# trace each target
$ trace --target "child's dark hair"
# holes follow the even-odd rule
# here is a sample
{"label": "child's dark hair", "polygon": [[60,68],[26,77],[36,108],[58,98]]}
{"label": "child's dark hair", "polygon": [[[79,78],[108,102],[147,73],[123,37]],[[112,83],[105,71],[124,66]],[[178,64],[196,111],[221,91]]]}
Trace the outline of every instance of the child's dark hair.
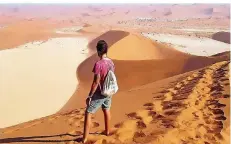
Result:
{"label": "child's dark hair", "polygon": [[97,52],[101,55],[105,54],[105,52],[106,54],[108,50],[108,46],[107,43],[103,40],[99,40],[96,47],[97,48]]}

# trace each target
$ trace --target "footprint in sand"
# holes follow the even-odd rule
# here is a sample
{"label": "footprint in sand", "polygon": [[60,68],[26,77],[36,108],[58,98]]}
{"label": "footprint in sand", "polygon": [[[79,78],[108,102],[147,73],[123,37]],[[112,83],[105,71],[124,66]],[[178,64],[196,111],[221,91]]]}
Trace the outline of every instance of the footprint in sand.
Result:
{"label": "footprint in sand", "polygon": [[14,129],[1,132],[5,134],[6,134],[18,131],[22,129],[23,128],[18,128]]}
{"label": "footprint in sand", "polygon": [[95,122],[93,122],[92,125],[93,128],[99,127],[99,123]]}
{"label": "footprint in sand", "polygon": [[28,128],[33,127],[39,124],[41,124],[45,121],[36,121],[38,122],[34,122],[29,124],[24,127],[24,128]]}
{"label": "footprint in sand", "polygon": [[157,114],[155,111],[149,111],[148,114],[148,116],[150,116],[154,119]]}
{"label": "footprint in sand", "polygon": [[185,106],[186,105],[178,101],[165,101],[161,104],[163,105],[163,110],[172,109],[176,109],[181,108]]}
{"label": "footprint in sand", "polygon": [[181,112],[174,110],[169,110],[167,111],[166,112],[165,110],[164,115],[171,116],[175,116],[179,114]]}
{"label": "footprint in sand", "polygon": [[166,93],[170,91],[167,90],[163,90],[159,93],[163,93],[161,94]]}
{"label": "footprint in sand", "polygon": [[52,117],[51,117],[47,120],[50,121],[54,121],[60,117],[61,116],[54,116]]}
{"label": "footprint in sand", "polygon": [[224,83],[224,86],[229,86],[230,85],[229,81],[228,83]]}
{"label": "footprint in sand", "polygon": [[142,106],[154,106],[154,104],[152,103],[147,103]]}
{"label": "footprint in sand", "polygon": [[151,111],[155,108],[152,107],[146,107],[145,110]]}
{"label": "footprint in sand", "polygon": [[163,100],[168,101],[172,100],[174,94],[175,95],[177,93],[169,92],[164,95],[165,99]]}
{"label": "footprint in sand", "polygon": [[213,119],[218,120],[226,120],[226,117],[224,116],[217,116]]}
{"label": "footprint in sand", "polygon": [[162,121],[162,125],[166,128],[175,128],[174,124],[172,123],[175,121],[168,119],[163,119]]}
{"label": "footprint in sand", "polygon": [[142,131],[137,131],[139,132],[135,132],[133,139],[134,142],[139,143],[144,143],[144,139],[147,135]]}
{"label": "footprint in sand", "polygon": [[144,106],[146,110],[151,110],[149,111],[153,110],[154,106],[154,104],[152,103],[147,103],[142,106]]}
{"label": "footprint in sand", "polygon": [[225,94],[224,93],[223,98],[229,98],[231,96],[229,94]]}
{"label": "footprint in sand", "polygon": [[68,134],[75,135],[80,135],[84,134],[80,131],[72,130],[73,131],[68,132]]}
{"label": "footprint in sand", "polygon": [[115,128],[119,128],[124,124],[121,122],[114,125]]}
{"label": "footprint in sand", "polygon": [[212,113],[215,115],[220,115],[218,114],[224,115],[224,112],[220,109],[212,109]]}
{"label": "footprint in sand", "polygon": [[76,121],[82,120],[83,118],[84,117],[75,116],[77,117],[73,117],[66,119],[68,123],[72,123]]}
{"label": "footprint in sand", "polygon": [[[70,122],[69,125],[73,127],[79,128],[84,126],[84,121],[83,120],[79,121],[80,120],[76,120],[72,119],[74,120],[68,121]],[[92,128],[94,128],[99,127],[99,123],[95,122],[92,122]]]}
{"label": "footprint in sand", "polygon": [[158,96],[154,96],[153,99],[156,100],[164,100],[165,99],[163,95],[156,95]]}
{"label": "footprint in sand", "polygon": [[71,123],[69,123],[70,126],[78,128],[76,127],[83,127],[84,123],[84,121],[75,121]]}
{"label": "footprint in sand", "polygon": [[143,119],[139,116],[137,116],[137,113],[133,112],[128,114],[127,113],[128,118],[133,119]]}
{"label": "footprint in sand", "polygon": [[138,121],[136,122],[138,130],[139,129],[143,129],[147,128],[147,126],[144,122],[140,120],[141,121]]}

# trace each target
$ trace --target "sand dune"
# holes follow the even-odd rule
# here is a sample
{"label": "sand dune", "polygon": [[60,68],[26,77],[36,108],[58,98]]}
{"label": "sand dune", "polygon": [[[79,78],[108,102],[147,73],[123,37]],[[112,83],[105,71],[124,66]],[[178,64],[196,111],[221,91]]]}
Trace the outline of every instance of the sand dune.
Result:
{"label": "sand dune", "polygon": [[[112,136],[106,137],[99,134],[103,129],[103,125],[102,120],[97,117],[93,119],[92,133],[89,138],[89,142],[96,143],[169,143],[169,142],[177,144],[183,141],[186,143],[230,143],[229,134],[230,125],[229,118],[230,114],[229,107],[229,84],[229,62],[225,61],[198,70],[157,82],[152,83],[126,91],[114,97],[114,105],[119,104],[111,109],[117,117],[113,117],[114,125]],[[44,142],[62,142],[67,144],[72,143],[77,143],[82,134],[83,119],[84,109],[79,108],[71,111],[49,116],[6,129],[0,130],[2,131],[0,143],[15,142],[23,143]],[[129,97],[134,99],[134,105],[129,105],[123,104],[122,97],[125,101]],[[23,133],[25,137],[17,138]],[[143,95],[142,99],[138,99],[142,93]],[[45,131],[42,130],[46,127],[50,128]],[[125,110],[120,112],[120,108]],[[10,136],[15,138],[8,139]],[[47,136],[42,137],[41,134]]]}
{"label": "sand dune", "polygon": [[230,44],[230,32],[226,32],[220,31],[222,32],[218,32],[212,35],[212,39],[222,42],[229,44]]}
{"label": "sand dune", "polygon": [[[154,40],[156,40],[162,42],[169,43],[173,45],[173,47],[180,51],[194,55],[201,56],[211,56],[215,54],[223,52],[230,51],[230,45],[225,43],[214,40],[209,38],[205,38],[189,37],[176,35],[168,34],[149,33],[143,33],[143,35]],[[209,48],[208,46],[209,44]]]}
{"label": "sand dune", "polygon": [[0,90],[1,95],[0,108],[1,118],[0,123],[0,127],[6,127],[44,116],[52,114],[58,111],[67,101],[75,90],[78,83],[75,73],[77,66],[87,57],[82,50],[86,48],[88,41],[84,38],[55,38],[45,42],[33,42],[19,46],[14,49],[4,50],[0,51],[0,73],[1,77]]}
{"label": "sand dune", "polygon": [[[187,57],[187,55],[176,50],[168,47],[159,43],[154,42],[151,40],[139,35],[133,34],[129,34],[129,35],[123,38],[117,42],[113,44],[112,45],[108,54],[109,57],[116,60],[143,60],[162,59],[168,59],[176,57],[180,58],[181,57]],[[113,36],[113,32],[109,32],[111,33],[111,36]]]}
{"label": "sand dune", "polygon": [[[173,49],[165,47],[167,46],[159,47],[161,45],[157,43],[152,43],[152,47],[155,50],[151,50],[151,48],[143,48],[142,46],[150,45],[150,40],[143,38],[145,37],[140,36],[140,39],[135,36],[124,36],[124,32],[122,36],[118,35],[115,35],[115,38],[113,38],[114,34],[114,30],[100,36],[95,39],[103,39],[105,35],[110,38],[108,42],[111,47],[109,48],[109,57],[115,58],[119,54],[123,55],[123,51],[133,51],[134,46],[133,43],[137,46],[141,47],[135,47],[142,55],[147,54],[146,50],[150,50],[149,52],[148,56],[153,58],[150,60],[134,60],[138,55],[131,55],[127,54],[127,60],[125,55],[123,60],[119,60],[113,59],[116,66],[116,73],[121,91],[127,90],[134,87],[142,85],[159,80],[173,76],[179,74],[193,70],[204,67],[215,62],[223,60],[221,59],[217,60],[216,58],[212,57],[201,57],[188,55],[178,52]],[[80,64],[77,70],[77,76],[80,81],[79,89],[74,93],[72,97],[68,102],[61,111],[75,108],[84,106],[83,102],[89,90],[85,87],[89,87],[92,81],[92,70],[94,63],[99,59],[96,53]],[[177,54],[177,57],[172,57],[167,51],[164,58],[164,53],[159,53],[165,50],[165,48],[171,52],[172,50],[172,55]],[[128,37],[129,43],[124,42],[124,46],[118,44],[123,43],[124,38],[126,41]],[[162,57],[165,59],[156,59],[156,57]],[[93,40],[90,44],[97,42]],[[120,34],[121,32],[116,31],[116,33]],[[127,50],[121,50],[125,47]],[[163,54],[160,56],[156,55],[158,54]],[[163,50],[158,51],[158,48]],[[110,51],[113,50],[113,55]],[[109,41],[112,39],[114,41]],[[93,46],[89,48],[94,48]],[[157,51],[158,53],[154,53]],[[133,58],[133,60],[129,59]],[[166,56],[169,55],[169,57]],[[168,67],[165,66],[168,65]]]}
{"label": "sand dune", "polygon": [[[199,4],[117,5],[30,5],[11,5],[0,5],[0,30],[0,74],[1,78],[0,85],[0,143],[17,143],[21,144],[46,143],[57,143],[68,144],[79,143],[81,139],[84,121],[85,99],[89,91],[93,76],[92,69],[94,64],[98,59],[95,47],[98,40],[103,39],[107,41],[110,47],[108,56],[112,58],[116,66],[116,73],[119,85],[119,91],[113,98],[111,124],[112,128],[111,135],[106,137],[100,133],[104,130],[103,114],[100,110],[93,116],[91,133],[88,142],[101,144],[110,143],[118,144],[122,143],[163,144],[195,143],[200,144],[230,144],[230,43],[227,39],[227,33],[220,32],[229,29],[230,5]],[[216,33],[212,38],[211,33]],[[145,31],[145,35],[139,34]]]}
{"label": "sand dune", "polygon": [[28,43],[32,41],[46,41],[50,38],[63,37],[73,37],[73,34],[63,33],[55,33],[55,30],[60,28],[67,27],[71,24],[59,24],[55,23],[55,24],[51,22],[46,20],[42,20],[28,21],[23,20],[23,21],[11,24],[1,29],[0,30],[0,41],[1,45],[0,46],[0,50],[12,48]]}
{"label": "sand dune", "polygon": [[213,8],[207,8],[203,10],[202,9],[202,13],[206,15],[212,15],[214,11]]}

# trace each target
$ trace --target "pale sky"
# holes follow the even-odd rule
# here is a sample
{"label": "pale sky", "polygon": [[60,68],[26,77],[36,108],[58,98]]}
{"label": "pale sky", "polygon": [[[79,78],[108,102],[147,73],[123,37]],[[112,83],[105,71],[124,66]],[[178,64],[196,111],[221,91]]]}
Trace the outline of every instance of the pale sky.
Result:
{"label": "pale sky", "polygon": [[0,0],[0,3],[230,3],[230,0]]}

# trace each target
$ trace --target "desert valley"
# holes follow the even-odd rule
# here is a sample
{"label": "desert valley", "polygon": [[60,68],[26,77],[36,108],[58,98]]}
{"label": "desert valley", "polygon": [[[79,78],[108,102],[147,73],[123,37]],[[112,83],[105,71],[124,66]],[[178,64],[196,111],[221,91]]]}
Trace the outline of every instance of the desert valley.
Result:
{"label": "desert valley", "polygon": [[100,135],[104,128],[103,113],[99,110],[93,117],[91,132],[88,143],[101,144],[118,144],[122,143],[131,144],[230,144],[230,138],[230,4],[225,4],[0,4],[0,143],[17,143],[21,144],[46,143],[74,144],[79,143],[83,133],[84,115],[86,105],[85,100],[89,92],[93,77],[92,69],[98,58],[95,47],[98,40],[104,39],[109,45],[108,57],[112,59],[116,67],[115,73],[118,80],[119,90],[117,94],[113,96],[111,112],[112,116],[111,124],[112,132],[110,136]]}

